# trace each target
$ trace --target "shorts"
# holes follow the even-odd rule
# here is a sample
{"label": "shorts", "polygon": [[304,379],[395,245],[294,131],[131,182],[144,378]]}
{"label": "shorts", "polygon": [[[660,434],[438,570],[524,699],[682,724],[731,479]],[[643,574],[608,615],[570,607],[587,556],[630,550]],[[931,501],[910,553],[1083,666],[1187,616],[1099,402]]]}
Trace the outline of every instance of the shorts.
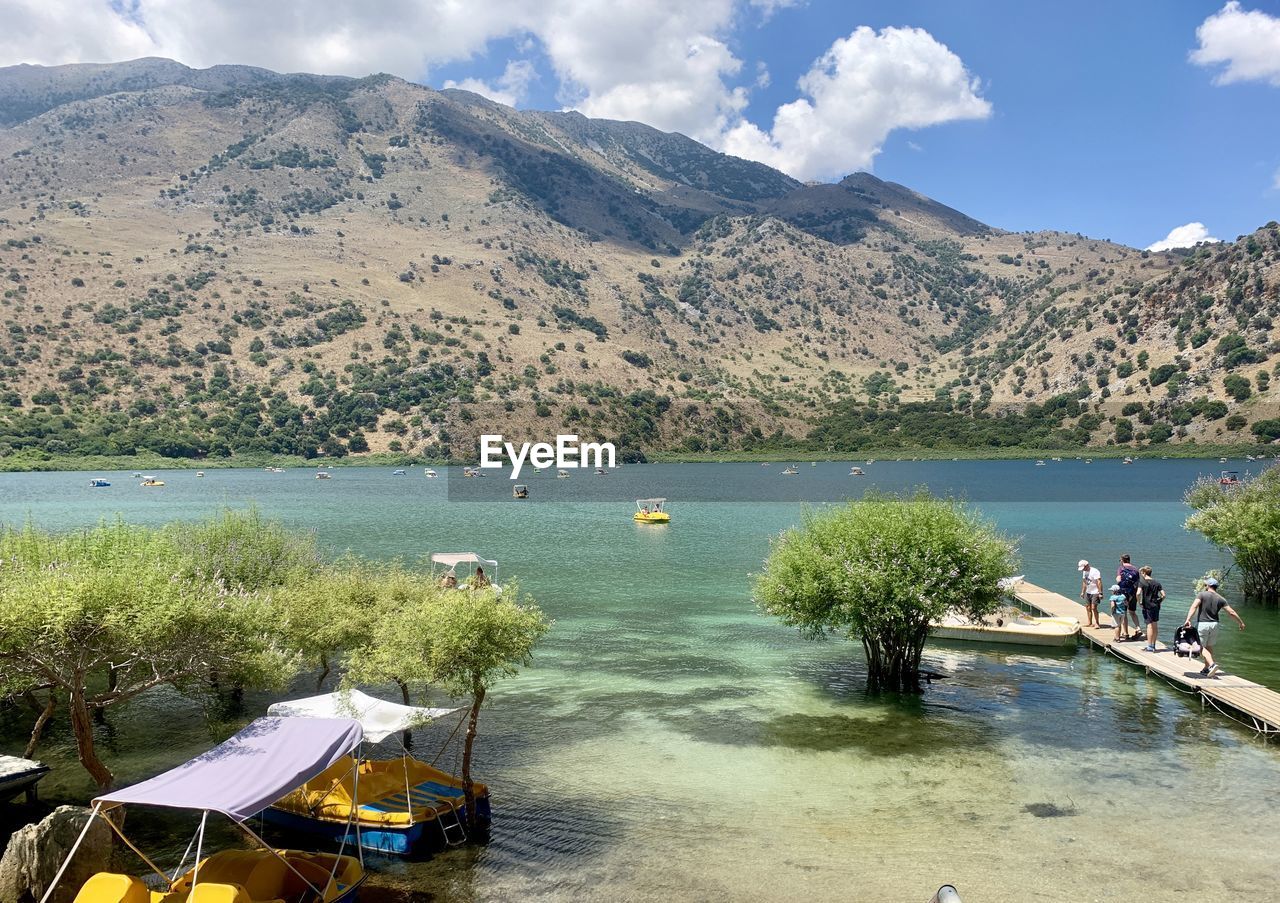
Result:
{"label": "shorts", "polygon": [[1136,590],[1131,593],[1126,593],[1127,606],[1129,611],[1136,614],[1138,610],[1138,604]]}
{"label": "shorts", "polygon": [[1195,626],[1200,637],[1202,648],[1206,649],[1211,651],[1214,647],[1219,626],[1219,622],[1213,622],[1201,621]]}
{"label": "shorts", "polygon": [[1160,609],[1160,605],[1150,606],[1143,605],[1142,611],[1144,623],[1148,625],[1158,623],[1159,619]]}
{"label": "shorts", "polygon": [[1086,594],[1085,601],[1086,606],[1092,606],[1097,607],[1100,603],[1102,598],[1101,594]]}

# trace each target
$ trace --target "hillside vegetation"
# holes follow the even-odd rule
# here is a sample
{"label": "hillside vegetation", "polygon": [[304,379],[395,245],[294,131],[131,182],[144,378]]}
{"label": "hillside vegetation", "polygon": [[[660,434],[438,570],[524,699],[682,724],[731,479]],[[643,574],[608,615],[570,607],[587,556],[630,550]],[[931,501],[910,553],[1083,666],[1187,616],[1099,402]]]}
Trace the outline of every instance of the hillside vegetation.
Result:
{"label": "hillside vegetation", "polygon": [[633,456],[658,450],[704,453],[781,449],[1054,447],[1280,439],[1274,396],[1280,336],[1280,228],[1274,222],[1232,243],[1156,255],[1070,233],[1004,233],[905,188],[860,172],[832,185],[803,185],[774,170],[638,124],[511,109],[463,91],[439,92],[384,75],[360,79],[281,75],[245,66],[192,70],[164,59],[111,65],[0,68],[0,462],[64,455],[156,453],[171,457],[358,454],[386,451],[437,458],[472,458],[479,431],[526,438],[568,431],[619,442]]}

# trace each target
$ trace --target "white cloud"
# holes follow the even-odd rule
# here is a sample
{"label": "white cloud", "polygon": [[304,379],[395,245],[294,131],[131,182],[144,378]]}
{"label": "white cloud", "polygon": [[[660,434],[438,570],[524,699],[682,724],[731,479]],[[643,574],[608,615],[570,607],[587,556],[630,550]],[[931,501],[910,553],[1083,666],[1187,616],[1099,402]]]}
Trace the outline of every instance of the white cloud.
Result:
{"label": "white cloud", "polygon": [[1192,222],[1172,229],[1165,238],[1154,243],[1147,247],[1147,251],[1163,251],[1178,248],[1191,247],[1199,243],[1218,243],[1220,239],[1210,236],[1207,228],[1202,222]]}
{"label": "white cloud", "polygon": [[955,120],[985,118],[991,114],[991,104],[979,95],[979,82],[966,68],[960,58],[924,30],[916,28],[886,28],[878,32],[862,26],[846,38],[838,39],[798,83],[805,96],[778,108],[769,133],[750,122],[741,122],[726,133],[722,148],[732,154],[759,160],[803,179],[838,177],[855,169],[869,169],[889,133],[898,128],[918,128]]}
{"label": "white cloud", "polygon": [[467,78],[459,81],[449,80],[444,83],[444,88],[455,88],[480,94],[494,101],[510,106],[515,106],[527,96],[529,85],[538,77],[533,62],[526,60],[513,60],[508,63],[502,75],[492,83],[474,78]]}
{"label": "white cloud", "polygon": [[[590,116],[641,121],[663,130],[678,131],[726,151],[766,162],[803,178],[834,177],[870,165],[891,130],[989,116],[990,106],[961,60],[927,32],[915,28],[859,29],[835,43],[797,84],[803,96],[779,108],[768,132],[743,119],[750,91],[768,85],[768,70],[757,60],[747,67],[730,46],[736,29],[765,22],[771,14],[804,0],[638,0],[622,5],[589,0],[380,0],[271,0],[0,0],[0,63],[112,62],[149,55],[171,57],[193,67],[238,62],[288,72],[361,75],[383,71],[411,79],[428,79],[432,68],[463,62],[486,52],[494,41],[511,40],[521,58],[540,52],[558,80],[560,103]],[[464,78],[448,83],[511,104],[523,101],[536,74],[532,62],[513,59],[498,79]]]}
{"label": "white cloud", "polygon": [[1280,18],[1258,11],[1245,11],[1237,0],[1230,0],[1220,11],[1208,17],[1196,30],[1199,47],[1191,52],[1190,60],[1198,65],[1209,67],[1225,65],[1214,80],[1217,85],[1243,81],[1263,80],[1280,87]]}

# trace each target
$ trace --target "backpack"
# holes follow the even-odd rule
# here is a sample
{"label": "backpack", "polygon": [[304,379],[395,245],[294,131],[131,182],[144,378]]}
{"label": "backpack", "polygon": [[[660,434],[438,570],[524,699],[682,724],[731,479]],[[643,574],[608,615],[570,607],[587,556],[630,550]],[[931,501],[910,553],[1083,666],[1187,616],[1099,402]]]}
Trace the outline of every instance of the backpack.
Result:
{"label": "backpack", "polygon": [[1117,583],[1126,595],[1130,595],[1136,589],[1139,578],[1139,570],[1131,564],[1125,564],[1121,568],[1117,575]]}
{"label": "backpack", "polygon": [[1187,657],[1199,654],[1202,650],[1199,634],[1195,627],[1188,625],[1180,626],[1175,632],[1173,645],[1175,653],[1178,657]]}

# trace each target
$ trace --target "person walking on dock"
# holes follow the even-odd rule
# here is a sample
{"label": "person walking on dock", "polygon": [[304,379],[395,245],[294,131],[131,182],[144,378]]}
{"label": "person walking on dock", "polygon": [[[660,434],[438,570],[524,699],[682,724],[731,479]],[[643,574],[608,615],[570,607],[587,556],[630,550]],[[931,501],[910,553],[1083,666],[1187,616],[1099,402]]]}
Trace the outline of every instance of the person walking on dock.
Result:
{"label": "person walking on dock", "polygon": [[1225,611],[1238,623],[1240,631],[1245,629],[1245,622],[1223,597],[1217,592],[1218,582],[1215,577],[1207,577],[1204,582],[1206,588],[1197,595],[1191,606],[1184,626],[1190,626],[1194,622],[1199,635],[1202,648],[1201,656],[1206,665],[1199,674],[1211,677],[1217,674],[1220,668],[1214,659],[1213,651],[1220,623],[1220,612]]}
{"label": "person walking on dock", "polygon": [[[1137,568],[1132,564],[1129,554],[1123,554],[1120,559],[1120,564],[1116,576],[1116,581],[1127,600],[1126,606],[1128,619],[1132,620],[1133,632],[1126,638],[1132,640],[1137,640],[1143,637],[1138,618],[1138,611],[1137,592],[1140,575]],[[1122,635],[1119,639],[1126,639]]]}
{"label": "person walking on dock", "polygon": [[1092,567],[1087,560],[1082,559],[1078,563],[1078,569],[1082,575],[1082,581],[1080,597],[1084,600],[1086,611],[1087,622],[1086,627],[1101,628],[1098,608],[1102,598],[1101,572],[1096,568]]}
{"label": "person walking on dock", "polygon": [[1138,587],[1139,599],[1146,628],[1147,645],[1143,649],[1147,652],[1155,653],[1158,637],[1158,625],[1161,603],[1166,595],[1161,583],[1152,577],[1152,567],[1148,565],[1140,568],[1140,577]]}

